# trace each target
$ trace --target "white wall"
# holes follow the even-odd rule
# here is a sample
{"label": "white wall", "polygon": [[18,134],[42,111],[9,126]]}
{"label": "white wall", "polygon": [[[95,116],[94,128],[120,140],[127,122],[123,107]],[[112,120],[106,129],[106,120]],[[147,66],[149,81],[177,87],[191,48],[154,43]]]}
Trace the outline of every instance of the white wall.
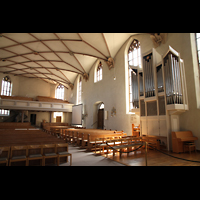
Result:
{"label": "white wall", "polygon": [[[19,76],[15,76],[10,74],[6,74],[0,73],[0,87],[1,89],[2,81],[1,81],[5,76],[9,76],[11,80],[12,84],[12,96],[17,96],[30,97],[35,99],[37,95],[38,96],[42,96],[53,97],[55,98],[55,90],[57,85],[51,84],[38,79],[27,78]],[[29,122],[30,120],[30,114],[36,114],[36,125],[40,127],[42,120],[46,120],[48,123],[50,119],[50,113],[48,112],[34,112],[30,111],[29,114]],[[71,113],[63,113],[62,123],[63,122],[71,123]],[[69,95],[71,94],[71,90],[69,86],[68,89],[65,88],[65,91],[64,100],[69,100]],[[53,118],[53,112],[52,115],[52,122],[55,122],[56,120],[57,119]],[[2,117],[5,118],[7,117]]]}
{"label": "white wall", "polygon": [[[103,65],[103,80],[94,84],[94,69],[97,64],[96,61],[90,71],[88,81],[83,80],[83,89],[82,100],[84,107],[84,113],[88,114],[84,121],[83,126],[90,128],[96,118],[94,115],[95,103],[98,102],[104,102],[105,110],[108,111],[108,118],[104,123],[106,129],[111,129],[124,130],[129,136],[131,133],[131,116],[133,115],[126,114],[126,74],[125,68],[127,64],[125,52],[133,39],[137,39],[140,41],[142,54],[150,50],[153,48],[153,44],[148,34],[140,34],[134,36],[123,45],[115,57],[115,68],[110,70],[105,62],[101,60]],[[199,87],[197,87],[198,81],[198,64],[196,60],[197,58],[194,42],[194,35],[189,33],[169,33],[166,44],[162,44],[155,50],[162,55],[167,51],[169,45],[180,53],[182,59],[184,60],[187,85],[187,89],[189,105],[189,110],[180,115],[179,123],[180,127],[180,130],[191,130],[194,136],[198,137],[199,139],[196,143],[198,149],[200,149],[200,124],[198,121],[200,118],[200,111],[197,107],[198,103],[196,95],[199,95]],[[14,95],[34,97],[38,95],[55,97],[55,85],[49,84],[37,79],[30,79],[9,75],[13,83],[13,90],[12,95]],[[74,89],[66,89],[65,99],[72,103],[76,104],[77,79],[74,84]],[[117,112],[116,117],[111,117],[111,110],[114,106]],[[72,116],[66,114],[65,119],[70,121]],[[43,115],[48,122],[50,117],[43,113]],[[0,73],[0,81],[6,74]],[[135,123],[139,122],[139,117],[136,115]],[[116,80],[114,82],[114,76],[116,76]],[[43,119],[42,116],[39,118]],[[0,85],[1,87],[1,80]]]}
{"label": "white wall", "polygon": [[[104,102],[105,108],[108,112],[108,120],[105,120],[105,129],[111,129],[124,130],[129,136],[131,133],[131,115],[126,113],[126,85],[125,87],[126,73],[125,69],[127,64],[126,51],[133,39],[139,39],[141,46],[141,52],[142,54],[152,49],[153,47],[153,43],[148,34],[142,34],[134,36],[124,44],[115,57],[115,69],[109,70],[107,65],[103,60],[103,80],[94,84],[94,69],[97,64],[96,62],[90,71],[88,81],[83,80],[83,88],[82,101],[84,105],[85,111],[83,111],[89,115],[85,119],[83,125],[88,128],[92,128],[91,125],[93,124],[94,112],[94,104],[99,101]],[[180,115],[180,130],[191,130],[195,136],[199,137],[199,141],[200,141],[200,123],[198,123],[196,119],[200,119],[200,112],[197,108],[195,84],[194,80],[195,74],[195,68],[193,68],[193,60],[196,59],[196,55],[192,55],[191,42],[191,38],[189,33],[169,33],[166,44],[161,44],[161,46],[157,47],[156,50],[159,54],[163,55],[167,51],[169,44],[173,48],[180,53],[181,57],[184,61],[185,65],[185,71],[187,84],[187,88],[189,104],[189,111],[186,111],[184,114]],[[76,79],[69,101],[76,104],[76,97],[77,81]],[[115,106],[117,114],[116,117],[111,117],[111,109]],[[135,115],[137,118],[133,120],[137,123],[139,121],[139,117]],[[199,142],[196,142],[197,148],[200,148],[200,142]],[[116,81],[113,80],[114,76],[116,76]]]}

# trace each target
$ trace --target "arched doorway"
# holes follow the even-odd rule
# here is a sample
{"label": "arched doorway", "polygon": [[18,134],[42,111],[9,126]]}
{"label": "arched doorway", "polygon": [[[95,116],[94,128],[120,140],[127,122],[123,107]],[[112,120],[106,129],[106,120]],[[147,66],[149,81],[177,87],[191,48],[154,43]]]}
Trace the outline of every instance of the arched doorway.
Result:
{"label": "arched doorway", "polygon": [[104,129],[104,103],[100,101],[96,102],[93,106],[93,123],[92,125],[93,129]]}
{"label": "arched doorway", "polygon": [[104,104],[102,101],[102,103],[98,105],[98,109],[97,124],[97,129],[104,129]]}

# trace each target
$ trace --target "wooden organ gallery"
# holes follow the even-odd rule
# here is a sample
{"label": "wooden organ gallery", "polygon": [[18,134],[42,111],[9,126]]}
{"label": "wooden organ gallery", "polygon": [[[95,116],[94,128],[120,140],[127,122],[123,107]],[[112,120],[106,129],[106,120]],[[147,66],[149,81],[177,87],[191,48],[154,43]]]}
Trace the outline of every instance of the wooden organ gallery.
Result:
{"label": "wooden organ gallery", "polygon": [[170,46],[164,55],[160,55],[154,48],[150,51],[143,54],[142,57],[142,68],[139,68],[139,66],[129,66],[132,70],[131,78],[132,80],[132,84],[133,112],[140,116],[140,125],[141,129],[140,135],[149,135],[160,136],[162,145],[163,143],[169,151],[171,144],[171,138],[170,133],[176,129],[179,129],[179,115],[187,110],[188,110],[188,105],[186,85],[184,65],[184,61],[180,58],[180,54],[176,51]]}

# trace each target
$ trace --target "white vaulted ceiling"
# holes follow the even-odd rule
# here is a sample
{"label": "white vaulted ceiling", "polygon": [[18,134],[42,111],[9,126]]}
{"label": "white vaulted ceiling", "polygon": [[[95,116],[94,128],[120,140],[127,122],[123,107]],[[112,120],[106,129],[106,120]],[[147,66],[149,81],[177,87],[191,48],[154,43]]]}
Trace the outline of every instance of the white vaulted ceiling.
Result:
{"label": "white vaulted ceiling", "polygon": [[51,83],[56,84],[58,83],[63,85],[68,88],[69,84],[73,84],[77,75],[88,73],[96,60],[99,59],[107,61],[109,57],[113,58],[124,43],[130,36],[137,34],[138,33],[0,33],[0,73],[10,74],[32,78],[38,78]]}

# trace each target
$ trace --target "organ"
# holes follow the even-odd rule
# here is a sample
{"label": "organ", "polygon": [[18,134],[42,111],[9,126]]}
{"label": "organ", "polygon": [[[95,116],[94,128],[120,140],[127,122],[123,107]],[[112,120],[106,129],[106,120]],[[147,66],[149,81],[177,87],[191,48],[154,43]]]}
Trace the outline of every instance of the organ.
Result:
{"label": "organ", "polygon": [[171,149],[171,131],[179,131],[179,115],[188,110],[188,105],[185,74],[184,63],[180,56],[180,53],[175,50],[170,46],[169,46],[165,54],[161,55],[153,48],[148,52],[142,54],[142,68],[134,66],[130,66],[132,69],[132,73],[131,77],[132,85],[133,110],[131,110],[140,116],[140,124],[141,128],[140,133],[142,135],[152,135],[166,137],[166,140],[160,142],[166,144],[168,150]]}

